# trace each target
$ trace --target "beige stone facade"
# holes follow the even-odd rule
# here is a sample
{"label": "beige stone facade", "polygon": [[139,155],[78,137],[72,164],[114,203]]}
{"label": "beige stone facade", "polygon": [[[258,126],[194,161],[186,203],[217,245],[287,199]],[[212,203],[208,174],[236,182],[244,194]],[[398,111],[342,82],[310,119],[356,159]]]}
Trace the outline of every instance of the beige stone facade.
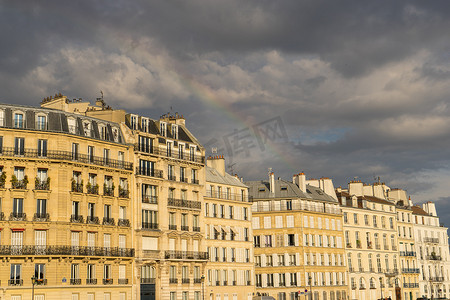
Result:
{"label": "beige stone facade", "polygon": [[324,190],[314,185],[314,181],[307,183],[304,174],[295,175],[292,182],[285,181],[280,179],[276,180],[271,172],[268,181],[253,181],[245,182],[249,187],[253,203],[252,212],[253,216],[252,221],[253,225],[256,284],[257,295],[267,295],[279,300],[294,299],[307,290],[309,299],[347,299],[348,291],[343,241],[342,214],[338,203],[334,196],[325,194]]}
{"label": "beige stone facade", "polygon": [[[132,203],[127,190],[133,180],[132,159],[131,153],[123,142],[123,137],[117,124],[69,113],[52,110],[9,105],[0,105],[0,163],[2,175],[0,181],[1,213],[0,225],[1,231],[1,265],[0,278],[1,282],[0,299],[30,299],[33,290],[32,277],[36,278],[34,288],[35,299],[132,299],[134,249],[131,237]],[[114,135],[101,135],[98,128],[103,128]]]}
{"label": "beige stone facade", "polygon": [[253,241],[251,218],[251,204],[248,198],[248,188],[237,178],[225,173],[225,161],[222,156],[208,157],[206,171],[206,194],[204,199],[205,215],[204,222],[207,248],[209,255],[209,261],[206,267],[205,299],[222,299],[226,300],[251,299],[255,291],[254,282]]}
{"label": "beige stone facade", "polygon": [[400,290],[399,277],[399,263],[397,233],[397,226],[395,206],[392,202],[385,200],[385,191],[381,185],[365,186],[359,181],[351,181],[348,190],[337,189],[337,196],[341,204],[344,221],[345,242],[351,292],[349,299],[361,300],[378,299],[385,297],[395,298],[396,290]]}

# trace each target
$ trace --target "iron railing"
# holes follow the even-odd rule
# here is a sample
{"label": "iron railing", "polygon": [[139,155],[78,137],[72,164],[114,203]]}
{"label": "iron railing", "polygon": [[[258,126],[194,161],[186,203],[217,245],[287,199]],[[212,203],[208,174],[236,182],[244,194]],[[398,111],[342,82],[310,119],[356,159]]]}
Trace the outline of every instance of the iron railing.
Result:
{"label": "iron railing", "polygon": [[104,217],[103,220],[102,224],[104,225],[108,225],[113,226],[115,225],[115,220],[114,218]]}
{"label": "iron railing", "polygon": [[129,219],[118,219],[118,226],[129,227],[130,227],[130,223]]}
{"label": "iron railing", "polygon": [[221,199],[228,200],[239,201],[248,202],[248,200],[249,200],[247,195],[243,195],[239,193],[231,193],[215,191],[211,192],[211,190],[207,190],[205,196],[211,198]]}
{"label": "iron railing", "polygon": [[143,222],[142,225],[142,229],[146,230],[151,229],[158,229],[158,225],[159,227],[158,223],[151,223]]}
{"label": "iron railing", "polygon": [[201,203],[200,201],[196,201],[177,199],[169,198],[168,201],[168,205],[171,206],[186,208],[193,209],[201,209]]}
{"label": "iron railing", "polygon": [[134,257],[134,248],[106,247],[99,247],[77,246],[45,246],[25,245],[21,246],[9,245],[0,245],[0,255],[6,255],[4,256],[15,255],[65,255],[88,256],[101,256],[124,257]]}
{"label": "iron railing", "polygon": [[152,169],[146,168],[136,167],[136,175],[141,175],[158,178],[163,178],[163,172],[162,170]]}
{"label": "iron railing", "polygon": [[97,283],[97,279],[88,278],[87,280],[86,278],[86,284],[89,285],[96,285]]}
{"label": "iron railing", "polygon": [[83,216],[79,215],[76,215],[72,214],[70,218],[70,222],[73,223],[84,223],[84,219]]}
{"label": "iron railing", "polygon": [[140,283],[147,284],[154,284],[156,283],[156,279],[154,278],[141,278],[140,281]]}
{"label": "iron railing", "polygon": [[[47,159],[60,160],[96,165],[115,168],[120,169],[129,170],[133,169],[133,163],[118,160],[94,156],[68,151],[47,150],[45,158]],[[15,157],[15,156],[29,158],[40,158],[43,156],[39,154],[37,149],[26,149],[21,153],[16,152],[14,147],[3,147],[0,155],[4,156]]]}
{"label": "iron railing", "polygon": [[35,190],[49,190],[50,188],[50,184],[46,181],[36,181],[35,184]]}
{"label": "iron railing", "polygon": [[147,195],[143,195],[142,197],[142,201],[143,203],[156,204],[158,203],[158,198],[157,196]]}
{"label": "iron railing", "polygon": [[416,252],[412,251],[400,251],[400,256],[416,256]]}
{"label": "iron railing", "polygon": [[9,221],[26,221],[26,213],[12,212],[10,214]]}
{"label": "iron railing", "polygon": [[189,153],[181,153],[178,151],[171,151],[171,153],[168,153],[167,149],[155,147],[151,147],[146,145],[140,144],[135,144],[134,146],[134,150],[137,151],[152,154],[168,157],[172,158],[179,159],[196,162],[199,163],[204,163],[205,161],[205,157],[203,156],[196,155],[192,155]]}
{"label": "iron railing", "polygon": [[97,224],[98,226],[99,222],[99,217],[93,216],[88,216],[86,219],[86,224]]}
{"label": "iron railing", "polygon": [[44,222],[48,222],[50,218],[49,215],[49,213],[35,213],[33,219],[33,221]]}
{"label": "iron railing", "polygon": [[209,257],[207,252],[189,251],[166,250],[165,253],[165,259],[184,259],[203,260],[207,260]]}

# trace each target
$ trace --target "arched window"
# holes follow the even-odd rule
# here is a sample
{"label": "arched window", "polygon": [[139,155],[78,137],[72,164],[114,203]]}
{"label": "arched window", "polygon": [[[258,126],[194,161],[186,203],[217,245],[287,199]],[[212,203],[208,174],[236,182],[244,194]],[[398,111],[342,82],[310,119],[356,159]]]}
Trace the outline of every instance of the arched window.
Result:
{"label": "arched window", "polygon": [[375,289],[376,287],[375,280],[372,276],[372,278],[370,278],[370,289]]}
{"label": "arched window", "polygon": [[377,256],[377,265],[378,273],[381,273],[382,272],[381,265],[381,258],[379,253]]}
{"label": "arched window", "polygon": [[360,288],[361,289],[365,289],[366,287],[364,278],[361,277],[360,280],[359,284]]}

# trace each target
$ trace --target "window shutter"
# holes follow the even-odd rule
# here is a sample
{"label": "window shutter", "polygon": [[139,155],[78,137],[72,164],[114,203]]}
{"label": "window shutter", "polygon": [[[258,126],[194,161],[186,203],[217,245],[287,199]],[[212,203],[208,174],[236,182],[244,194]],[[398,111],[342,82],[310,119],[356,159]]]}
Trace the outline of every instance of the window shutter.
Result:
{"label": "window shutter", "polygon": [[299,246],[299,238],[298,234],[295,234],[295,246]]}

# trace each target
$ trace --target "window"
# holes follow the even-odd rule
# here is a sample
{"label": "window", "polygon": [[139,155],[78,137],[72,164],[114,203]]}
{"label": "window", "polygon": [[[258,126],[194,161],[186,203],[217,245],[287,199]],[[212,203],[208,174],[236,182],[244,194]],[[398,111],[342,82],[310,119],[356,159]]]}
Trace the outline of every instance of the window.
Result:
{"label": "window", "polygon": [[95,275],[95,264],[88,264],[87,267],[87,279],[88,283],[93,283],[93,278],[94,280],[96,276]]}
{"label": "window", "polygon": [[364,215],[364,219],[366,227],[367,226],[369,226],[369,219],[368,215]]}
{"label": "window", "polygon": [[358,224],[358,216],[355,212],[354,217],[354,224]]}
{"label": "window", "polygon": [[21,113],[15,113],[14,116],[14,128],[24,128],[24,115]]}
{"label": "window", "polygon": [[10,275],[10,285],[22,285],[21,274],[21,264],[11,264]]}
{"label": "window", "polygon": [[147,210],[142,210],[142,228],[153,229],[157,229],[158,225],[157,220],[157,211]]}
{"label": "window", "polygon": [[161,136],[165,136],[167,135],[166,132],[167,134],[166,128],[167,130],[167,124],[164,122],[160,122],[160,132]]}
{"label": "window", "polygon": [[46,116],[38,116],[37,118],[37,122],[36,126],[38,130],[45,130],[47,129]]}
{"label": "window", "polygon": [[186,173],[186,168],[184,167],[180,167],[180,181],[183,182],[187,182]]}
{"label": "window", "polygon": [[348,223],[348,216],[347,212],[344,212],[343,216],[344,218],[344,223]]}
{"label": "window", "polygon": [[174,172],[174,166],[172,165],[168,165],[168,179],[171,180],[176,180],[176,178]]}
{"label": "window", "polygon": [[166,152],[167,150],[166,155],[169,157],[173,156],[172,155],[172,149],[173,143],[168,141],[167,143]]}
{"label": "window", "polygon": [[40,157],[47,157],[47,140],[39,139],[38,140],[37,151],[37,155]]}
{"label": "window", "polygon": [[38,218],[46,218],[46,204],[47,200],[45,199],[37,199],[37,203],[36,216]]}
{"label": "window", "polygon": [[45,275],[45,264],[35,264],[35,273],[34,275],[37,280],[38,283],[44,283]]}
{"label": "window", "polygon": [[14,198],[13,201],[13,215],[15,216],[19,216],[23,214],[23,198]]}
{"label": "window", "polygon": [[73,143],[72,146],[72,160],[78,160],[79,152],[79,144],[77,143]]}
{"label": "window", "polygon": [[24,155],[24,141],[25,139],[20,137],[16,137],[15,140],[15,147],[14,154],[17,155]]}
{"label": "window", "polygon": [[108,149],[104,149],[103,154],[104,164],[109,164],[110,160],[110,150]]}
{"label": "window", "polygon": [[172,124],[171,127],[171,132],[172,136],[174,139],[178,139],[178,126],[174,124]]}
{"label": "window", "polygon": [[104,267],[104,273],[103,277],[104,275],[103,279],[109,281],[111,278],[112,269],[110,264],[105,264]]}
{"label": "window", "polygon": [[373,225],[374,227],[378,227],[377,224],[377,216],[373,216]]}
{"label": "window", "polygon": [[295,235],[293,234],[288,234],[288,246],[295,246]]}
{"label": "window", "polygon": [[157,202],[157,198],[156,194],[157,188],[156,186],[146,184],[142,184],[142,202],[147,203],[156,204]]}
{"label": "window", "polygon": [[79,279],[79,264],[71,264],[71,281],[74,280]]}
{"label": "window", "polygon": [[393,220],[392,216],[389,220],[390,225],[390,229],[393,229],[394,227]]}

